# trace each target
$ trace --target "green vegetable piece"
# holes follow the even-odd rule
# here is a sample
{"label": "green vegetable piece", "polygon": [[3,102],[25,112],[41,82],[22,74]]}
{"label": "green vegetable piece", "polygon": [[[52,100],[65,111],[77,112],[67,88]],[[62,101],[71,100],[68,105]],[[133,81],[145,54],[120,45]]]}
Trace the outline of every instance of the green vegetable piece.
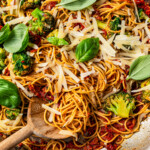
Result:
{"label": "green vegetable piece", "polygon": [[3,60],[0,60],[0,72],[5,68],[5,64]]}
{"label": "green vegetable piece", "polygon": [[29,9],[34,9],[38,7],[40,7],[41,3],[41,0],[21,0],[20,3],[21,9],[25,11]]}
{"label": "green vegetable piece", "polygon": [[99,38],[89,38],[87,39],[86,39],[81,42],[80,43],[76,48],[75,54],[77,59],[79,62],[83,62],[88,61],[92,59],[98,54],[99,50],[99,46],[100,46],[99,42]]}
{"label": "green vegetable piece", "polygon": [[14,84],[6,80],[2,79],[0,79],[0,105],[5,106],[9,108],[15,108],[19,106],[21,102],[20,96],[18,90],[17,86]]}
{"label": "green vegetable piece", "polygon": [[126,93],[122,92],[116,94],[114,94],[107,98],[106,100],[107,104],[107,108],[108,110],[113,112],[117,115],[123,118],[129,118],[130,113],[132,113],[132,112],[135,108],[135,101],[134,97],[133,97]]}
{"label": "green vegetable piece", "polygon": [[5,114],[6,112],[6,117],[11,120],[15,120],[18,115],[19,115],[20,111],[20,109],[6,109],[6,110]]}
{"label": "green vegetable piece", "polygon": [[[149,103],[150,99],[150,90],[145,90],[143,91],[142,92],[142,97],[140,97],[144,100],[148,100]],[[145,87],[146,86],[150,85],[150,78],[146,80],[141,83],[141,88]]]}
{"label": "green vegetable piece", "polygon": [[0,73],[5,67],[5,62],[4,64],[6,56],[6,51],[2,48],[0,48]]}
{"label": "green vegetable piece", "polygon": [[98,20],[97,19],[97,24],[100,29],[105,29],[107,26],[107,24]]}
{"label": "green vegetable piece", "polygon": [[10,28],[8,24],[6,24],[0,31],[0,44],[1,44],[6,41],[9,36],[10,32]]}
{"label": "green vegetable piece", "polygon": [[6,51],[2,48],[0,48],[0,60],[3,59],[7,58],[6,57]]}
{"label": "green vegetable piece", "polygon": [[33,17],[39,19],[40,21],[42,17],[44,13],[43,14],[43,10],[42,12],[39,8],[37,8],[31,13]]}
{"label": "green vegetable piece", "polygon": [[55,37],[48,37],[47,40],[52,44],[58,46],[69,45],[69,43],[65,40],[61,38]]}
{"label": "green vegetable piece", "polygon": [[49,33],[47,37],[58,37],[58,29],[53,30],[51,33]]}
{"label": "green vegetable piece", "polygon": [[32,66],[33,62],[29,55],[25,54],[27,53],[22,52],[21,53],[17,53],[13,54],[12,58],[13,62],[12,63],[14,67],[13,71],[15,75],[16,74],[18,76],[22,76],[27,74],[31,72],[32,70]]}
{"label": "green vegetable piece", "polygon": [[25,0],[21,0],[20,2],[20,6],[22,6],[24,4]]}
{"label": "green vegetable piece", "polygon": [[119,17],[114,17],[116,18],[112,21],[111,21],[109,25],[110,25],[110,29],[114,31],[120,30],[119,24],[121,24],[121,21]]}
{"label": "green vegetable piece", "polygon": [[138,80],[144,80],[150,77],[150,68],[149,70],[150,66],[150,55],[144,55],[146,56],[141,56],[136,59],[132,64],[129,71],[129,75],[127,79],[127,80],[131,79]]}
{"label": "green vegetable piece", "polygon": [[[41,0],[33,0],[33,3],[36,5],[41,3]],[[29,1],[30,0],[28,0],[28,1]]]}
{"label": "green vegetable piece", "polygon": [[47,37],[48,37],[47,40],[52,44],[58,46],[68,45],[69,44],[65,39],[59,38],[58,37],[58,29],[56,29],[52,31]]}
{"label": "green vegetable piece", "polygon": [[61,1],[58,5],[57,3],[58,6],[63,5],[64,5],[75,2],[75,1],[79,1],[77,0],[61,0]]}
{"label": "green vegetable piece", "polygon": [[[54,30],[55,26],[56,23],[54,18],[50,13],[46,12],[41,12],[41,9],[40,11],[41,13],[42,14],[38,13],[38,16],[39,15],[37,19],[30,20],[29,23],[29,30],[36,34],[42,35],[46,35]],[[36,18],[37,16],[37,14],[35,12],[37,12],[36,10],[40,10],[38,9],[36,9],[33,11],[34,13],[33,14]]]}
{"label": "green vegetable piece", "polygon": [[76,10],[81,10],[90,6],[97,1],[95,0],[61,0],[61,3],[57,4],[60,5],[69,10],[78,11]]}
{"label": "green vegetable piece", "polygon": [[29,40],[28,28],[23,24],[18,24],[18,25],[14,27],[14,28],[11,32],[8,38],[5,42],[4,45],[3,44],[5,50],[11,53],[21,52],[22,51],[27,47]]}
{"label": "green vegetable piece", "polygon": [[144,10],[140,8],[139,10],[138,8],[138,12],[140,20],[146,20],[150,21],[150,18],[145,14]]}

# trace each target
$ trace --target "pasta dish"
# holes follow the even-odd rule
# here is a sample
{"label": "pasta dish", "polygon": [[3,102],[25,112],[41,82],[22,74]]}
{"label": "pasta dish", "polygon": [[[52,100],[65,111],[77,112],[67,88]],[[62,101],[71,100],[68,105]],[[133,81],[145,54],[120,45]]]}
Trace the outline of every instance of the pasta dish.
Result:
{"label": "pasta dish", "polygon": [[41,150],[101,150],[119,150],[123,141],[131,137],[134,133],[139,131],[141,122],[149,116],[150,108],[150,57],[149,53],[150,47],[150,5],[143,0],[51,0],[0,0],[0,103],[1,107],[0,112],[0,133],[1,141],[26,125],[28,104],[36,97],[43,101],[44,114],[43,118],[46,124],[56,127],[60,130],[59,134],[71,136],[70,138],[62,140],[56,140],[40,138],[34,135],[16,146],[18,149]]}

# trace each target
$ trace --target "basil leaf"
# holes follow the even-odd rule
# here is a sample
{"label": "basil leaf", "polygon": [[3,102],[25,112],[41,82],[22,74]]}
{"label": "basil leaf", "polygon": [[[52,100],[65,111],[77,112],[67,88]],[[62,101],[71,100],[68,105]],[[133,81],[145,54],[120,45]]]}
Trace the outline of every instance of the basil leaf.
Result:
{"label": "basil leaf", "polygon": [[59,38],[58,43],[59,46],[64,45],[69,45],[69,44],[66,40]]}
{"label": "basil leaf", "polygon": [[150,77],[150,55],[145,55],[147,56],[141,56],[136,59],[132,64],[129,71],[129,75],[127,79],[127,80],[131,79],[138,80],[144,80]]}
{"label": "basil leaf", "polygon": [[[60,5],[69,10],[78,11],[76,10],[81,10],[88,7],[97,1],[95,0],[78,0],[74,1],[72,0],[72,3],[71,0],[70,1],[68,0],[68,4],[67,2],[64,2],[65,3],[67,4],[62,4],[60,2]],[[63,3],[63,0],[62,2]]]}
{"label": "basil leaf", "polygon": [[3,44],[5,50],[11,53],[21,52],[22,51],[27,47],[29,40],[28,27],[23,24],[18,24],[18,25],[14,27],[14,28],[11,32],[8,38],[5,42],[4,45]]}
{"label": "basil leaf", "polygon": [[21,0],[20,2],[20,6],[22,6],[25,1],[26,0]]}
{"label": "basil leaf", "polygon": [[77,47],[75,53],[76,57],[79,62],[83,62],[88,61],[92,59],[98,54],[99,50],[99,46],[100,46],[99,42],[99,38],[90,38],[83,40]]}
{"label": "basil leaf", "polygon": [[47,40],[52,44],[58,46],[69,45],[69,43],[65,40],[61,38],[55,37],[48,37]]}
{"label": "basil leaf", "polygon": [[68,4],[79,0],[60,0],[62,1],[58,4],[56,5],[60,6],[58,5],[63,5]]}
{"label": "basil leaf", "polygon": [[31,13],[33,17],[39,19],[40,21],[42,17],[44,13],[43,14],[43,10],[42,12],[39,8],[37,8]]}
{"label": "basil leaf", "polygon": [[0,31],[0,44],[1,44],[6,40],[7,40],[8,37],[10,33],[10,28],[8,24],[6,24]]}
{"label": "basil leaf", "polygon": [[1,105],[11,108],[15,108],[19,106],[21,102],[20,96],[18,90],[17,86],[14,84],[6,80],[2,79],[0,79],[0,105]]}

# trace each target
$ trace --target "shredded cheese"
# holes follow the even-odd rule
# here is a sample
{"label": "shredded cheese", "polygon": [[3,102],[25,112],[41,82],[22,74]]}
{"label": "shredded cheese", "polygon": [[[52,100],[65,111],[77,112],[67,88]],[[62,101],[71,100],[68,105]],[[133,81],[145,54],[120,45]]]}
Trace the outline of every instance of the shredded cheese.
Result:
{"label": "shredded cheese", "polygon": [[1,7],[0,8],[0,14],[4,12],[5,11],[11,11],[15,9],[17,9],[17,5],[12,5],[14,6]]}
{"label": "shredded cheese", "polygon": [[61,113],[55,109],[48,106],[44,104],[42,104],[42,108],[43,108],[50,112],[53,112],[54,114],[61,115]]}
{"label": "shredded cheese", "polygon": [[113,89],[113,91],[107,94],[103,97],[104,100],[113,94],[114,94],[120,91],[119,89]]}
{"label": "shredded cheese", "polygon": [[80,65],[87,73],[89,71],[85,64],[83,63],[79,63],[79,67]]}
{"label": "shredded cheese", "polygon": [[[107,54],[113,57],[115,57],[116,52],[111,46],[104,38],[99,32],[97,35],[97,36],[103,44],[101,46],[101,50],[103,50],[107,52]],[[97,22],[96,21],[96,23],[97,23]]]}
{"label": "shredded cheese", "polygon": [[68,90],[67,82],[64,74],[63,68],[60,66],[59,67],[61,76],[62,74],[63,82],[62,83],[65,90]]}
{"label": "shredded cheese", "polygon": [[21,18],[17,18],[7,22],[5,24],[13,25],[21,22],[25,22],[25,23],[29,21],[30,19],[31,21],[31,17],[19,17]]}
{"label": "shredded cheese", "polygon": [[140,21],[141,23],[139,16],[137,6],[135,0],[132,0],[135,8],[135,12],[139,23]]}
{"label": "shredded cheese", "polygon": [[29,42],[28,45],[29,46],[33,48],[34,49],[38,49],[39,48],[38,45],[37,45],[33,43]]}
{"label": "shredded cheese", "polygon": [[24,87],[22,87],[24,86],[20,84],[17,80],[13,79],[11,80],[15,83],[17,83],[15,84],[19,87],[18,88],[22,89],[23,92],[29,97],[33,97],[34,94],[30,92]]}
{"label": "shredded cheese", "polygon": [[13,126],[14,126],[18,125],[23,115],[24,114],[19,114],[16,118],[16,119],[13,124]]}
{"label": "shredded cheese", "polygon": [[120,35],[124,35],[125,33],[125,27],[126,29],[125,24],[125,20],[122,20],[121,26],[121,30]]}
{"label": "shredded cheese", "polygon": [[63,68],[64,72],[67,74],[74,80],[78,83],[80,80],[77,76],[72,73],[69,69],[65,68]]}
{"label": "shredded cheese", "polygon": [[75,137],[77,140],[77,133],[72,133],[71,131],[67,130],[61,130],[59,133],[59,134],[71,136]]}
{"label": "shredded cheese", "polygon": [[89,76],[90,75],[95,73],[94,67],[92,67],[92,71],[84,72],[86,73],[81,73],[81,80],[84,80],[84,78]]}
{"label": "shredded cheese", "polygon": [[[48,120],[49,122],[53,122],[53,120],[55,113],[53,112],[51,112]],[[53,110],[54,108],[56,111],[57,107],[57,104],[54,104],[53,106]]]}
{"label": "shredded cheese", "polygon": [[135,90],[130,91],[134,93],[147,90],[150,90],[150,85],[146,85],[148,86],[145,86],[141,88],[136,90]]}

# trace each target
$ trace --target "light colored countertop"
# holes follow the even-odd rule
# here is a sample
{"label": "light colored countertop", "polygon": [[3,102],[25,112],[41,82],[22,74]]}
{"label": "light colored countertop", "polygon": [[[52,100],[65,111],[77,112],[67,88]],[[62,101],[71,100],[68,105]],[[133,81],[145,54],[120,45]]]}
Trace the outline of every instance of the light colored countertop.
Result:
{"label": "light colored countertop", "polygon": [[141,126],[139,132],[135,133],[134,134],[132,137],[123,142],[121,150],[150,150],[150,117],[148,118],[144,121],[141,124]]}

